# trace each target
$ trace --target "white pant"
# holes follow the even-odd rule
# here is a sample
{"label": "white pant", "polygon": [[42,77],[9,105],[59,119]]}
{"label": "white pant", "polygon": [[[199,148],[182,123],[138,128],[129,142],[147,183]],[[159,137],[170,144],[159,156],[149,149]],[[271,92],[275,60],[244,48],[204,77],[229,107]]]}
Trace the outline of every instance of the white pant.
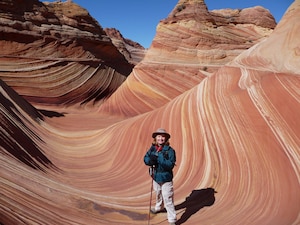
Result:
{"label": "white pant", "polygon": [[153,186],[156,193],[156,201],[155,210],[158,211],[162,210],[165,206],[165,208],[167,212],[168,223],[172,223],[176,222],[176,213],[174,203],[174,197],[173,182],[167,182],[159,184],[153,180]]}

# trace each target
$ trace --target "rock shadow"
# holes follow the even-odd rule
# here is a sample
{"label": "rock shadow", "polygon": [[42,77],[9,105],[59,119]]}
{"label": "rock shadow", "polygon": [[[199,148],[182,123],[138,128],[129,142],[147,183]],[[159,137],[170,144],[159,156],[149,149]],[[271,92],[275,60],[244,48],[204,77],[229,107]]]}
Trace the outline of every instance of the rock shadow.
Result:
{"label": "rock shadow", "polygon": [[197,212],[202,208],[206,206],[211,206],[215,203],[215,198],[214,194],[217,193],[213,188],[205,188],[207,189],[193,190],[191,193],[186,199],[183,203],[180,204],[175,206],[175,210],[186,209],[185,211],[176,223],[176,225],[178,225],[182,224],[188,220],[191,216]]}
{"label": "rock shadow", "polygon": [[39,112],[44,116],[52,118],[55,117],[64,117],[65,115],[65,113],[61,113],[53,111],[45,110],[41,110],[40,108]]}

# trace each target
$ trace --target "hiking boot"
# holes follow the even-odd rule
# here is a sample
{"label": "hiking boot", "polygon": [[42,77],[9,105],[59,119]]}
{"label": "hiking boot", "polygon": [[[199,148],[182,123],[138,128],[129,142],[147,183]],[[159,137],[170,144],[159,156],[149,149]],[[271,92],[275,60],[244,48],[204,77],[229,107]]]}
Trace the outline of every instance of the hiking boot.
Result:
{"label": "hiking boot", "polygon": [[154,209],[150,209],[150,211],[152,214],[156,214],[160,212]]}

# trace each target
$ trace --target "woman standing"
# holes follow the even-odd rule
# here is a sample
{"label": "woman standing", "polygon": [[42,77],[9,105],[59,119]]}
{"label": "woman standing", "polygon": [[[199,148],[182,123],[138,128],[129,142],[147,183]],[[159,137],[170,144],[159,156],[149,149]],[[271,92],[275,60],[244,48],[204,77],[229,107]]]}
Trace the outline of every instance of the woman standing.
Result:
{"label": "woman standing", "polygon": [[168,221],[171,225],[175,225],[176,219],[176,213],[174,203],[173,177],[173,169],[175,165],[176,159],[176,155],[175,150],[171,147],[169,143],[170,135],[165,129],[160,128],[152,134],[153,141],[152,145],[145,155],[144,158],[144,163],[152,168],[150,172],[153,179],[153,186],[156,193],[156,201],[155,208],[151,209],[151,213],[155,214],[162,211],[165,207],[167,214]]}

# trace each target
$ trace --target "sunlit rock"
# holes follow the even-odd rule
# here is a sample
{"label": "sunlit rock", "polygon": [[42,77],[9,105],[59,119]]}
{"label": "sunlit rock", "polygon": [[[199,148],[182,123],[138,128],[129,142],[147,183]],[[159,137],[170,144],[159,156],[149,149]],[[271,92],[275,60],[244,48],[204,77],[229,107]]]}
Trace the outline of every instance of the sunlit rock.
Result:
{"label": "sunlit rock", "polygon": [[[56,75],[54,68],[44,65],[59,62],[51,60],[26,58],[20,61],[19,48],[22,57],[48,51],[54,55],[54,50],[47,45],[28,51],[33,44],[14,41],[14,49],[9,45],[1,45],[10,57],[1,57],[0,116],[1,123],[0,156],[0,223],[5,224],[104,224],[140,225],[148,223],[151,181],[147,168],[143,162],[143,156],[152,143],[151,133],[159,127],[165,128],[171,135],[170,143],[176,151],[177,159],[174,175],[175,199],[178,224],[192,225],[199,224],[278,225],[299,224],[300,198],[300,119],[298,115],[300,110],[300,60],[299,55],[300,1],[296,0],[289,8],[275,29],[261,28],[254,24],[243,25],[231,24],[216,25],[216,29],[222,29],[226,35],[220,37],[219,42],[195,48],[202,53],[210,50],[216,53],[225,52],[225,58],[210,53],[206,59],[202,54],[192,57],[192,49],[182,30],[199,44],[199,33],[189,33],[196,21],[192,19],[188,20],[190,13],[174,13],[185,20],[173,21],[164,20],[159,24],[156,36],[144,59],[136,65],[126,80],[120,87],[115,87],[115,92],[96,104],[86,104],[82,95],[95,99],[87,93],[87,85],[79,83],[75,98],[66,97],[63,104],[61,96],[54,99],[50,97],[51,84],[60,91],[53,79],[62,76],[38,76],[43,70]],[[255,43],[239,44],[230,41],[230,37],[240,36],[241,30],[249,32],[251,37],[256,37]],[[151,216],[151,224],[166,224],[166,213]],[[205,9],[204,1],[180,1],[175,8],[183,4],[196,4],[195,8]],[[208,25],[218,16],[218,21],[222,21],[221,12],[203,12],[209,17]],[[78,67],[77,60],[71,59],[77,69],[69,68],[72,72],[67,73],[65,79],[73,79]],[[71,91],[73,87],[71,82],[62,82],[61,89]],[[72,100],[88,107],[84,110],[71,103],[68,108],[65,103]],[[79,50],[84,60],[89,51]],[[68,63],[57,69],[68,71]],[[39,99],[45,99],[44,104],[37,104]]]}

